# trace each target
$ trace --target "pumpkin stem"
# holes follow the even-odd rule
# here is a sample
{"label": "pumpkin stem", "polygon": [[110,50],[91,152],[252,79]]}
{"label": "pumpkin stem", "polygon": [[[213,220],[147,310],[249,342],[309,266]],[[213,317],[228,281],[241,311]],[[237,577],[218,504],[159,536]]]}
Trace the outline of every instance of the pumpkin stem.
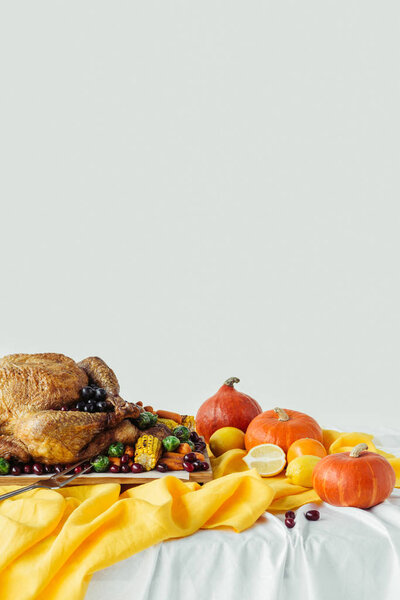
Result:
{"label": "pumpkin stem", "polygon": [[290,418],[283,408],[282,409],[277,407],[273,409],[276,414],[277,412],[278,417],[280,421],[288,421]]}
{"label": "pumpkin stem", "polygon": [[368,445],[365,443],[360,443],[353,448],[350,453],[350,457],[358,458],[363,451],[368,450]]}
{"label": "pumpkin stem", "polygon": [[224,386],[225,385],[232,387],[235,383],[239,383],[240,381],[240,379],[236,377],[230,377],[224,382]]}

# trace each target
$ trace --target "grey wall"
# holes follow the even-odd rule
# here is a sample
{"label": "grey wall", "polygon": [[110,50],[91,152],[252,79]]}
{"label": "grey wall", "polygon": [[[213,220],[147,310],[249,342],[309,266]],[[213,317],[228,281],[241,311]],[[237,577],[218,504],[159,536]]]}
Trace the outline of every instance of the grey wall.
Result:
{"label": "grey wall", "polygon": [[310,1],[296,2],[151,2],[35,2],[1,3],[0,7],[0,170],[1,227],[0,354],[22,351],[60,351],[77,358],[92,354],[103,356],[118,372],[126,398],[190,413],[230,375],[241,377],[241,388],[256,397],[266,409],[277,404],[310,412],[322,422],[360,428],[372,423],[399,424],[399,316],[400,296],[399,273],[399,66],[399,2]]}

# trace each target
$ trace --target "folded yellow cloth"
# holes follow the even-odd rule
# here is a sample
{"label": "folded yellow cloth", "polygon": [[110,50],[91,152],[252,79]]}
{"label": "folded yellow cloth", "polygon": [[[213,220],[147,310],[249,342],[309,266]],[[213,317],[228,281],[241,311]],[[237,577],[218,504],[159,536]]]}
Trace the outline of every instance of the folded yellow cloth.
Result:
{"label": "folded yellow cloth", "polygon": [[[243,461],[245,450],[231,450],[220,457],[211,459],[215,479],[201,487],[196,483],[184,482],[170,476],[130,489],[120,496],[120,485],[108,484],[69,487],[59,491],[37,490],[0,502],[0,538],[3,544],[0,559],[0,600],[82,600],[90,578],[93,573],[161,541],[189,535],[202,528],[230,527],[239,532],[251,526],[265,510],[275,512],[298,508],[306,503],[321,501],[314,490],[294,485],[283,475],[263,479]],[[364,440],[373,449],[388,458],[396,472],[396,486],[400,488],[400,459],[376,449],[369,434],[324,431],[324,442],[329,452],[340,452]],[[10,486],[2,486],[0,494],[11,490]]]}
{"label": "folded yellow cloth", "polygon": [[[37,490],[0,502],[0,538],[3,544],[0,559],[0,600],[77,600],[83,598],[92,573],[164,540],[189,535],[201,528],[231,527],[239,532],[251,526],[271,502],[275,494],[253,470],[246,473],[236,473],[200,486],[196,483],[184,482],[169,476],[129,490],[120,496],[120,485],[114,484],[69,487],[59,491]],[[10,492],[11,487],[0,487],[0,493]]]}

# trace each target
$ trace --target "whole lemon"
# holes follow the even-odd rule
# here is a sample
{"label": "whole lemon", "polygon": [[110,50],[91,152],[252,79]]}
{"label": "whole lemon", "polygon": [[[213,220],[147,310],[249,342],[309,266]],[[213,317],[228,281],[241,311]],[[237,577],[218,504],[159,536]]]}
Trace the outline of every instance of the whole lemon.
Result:
{"label": "whole lemon", "polygon": [[293,459],[289,464],[286,470],[286,475],[292,484],[298,485],[304,487],[312,487],[312,475],[315,465],[322,459],[320,457],[309,455],[303,455]]}
{"label": "whole lemon", "polygon": [[225,452],[232,449],[245,449],[244,440],[244,433],[240,429],[233,427],[224,427],[215,431],[210,438],[209,443],[210,448],[214,456],[218,457]]}

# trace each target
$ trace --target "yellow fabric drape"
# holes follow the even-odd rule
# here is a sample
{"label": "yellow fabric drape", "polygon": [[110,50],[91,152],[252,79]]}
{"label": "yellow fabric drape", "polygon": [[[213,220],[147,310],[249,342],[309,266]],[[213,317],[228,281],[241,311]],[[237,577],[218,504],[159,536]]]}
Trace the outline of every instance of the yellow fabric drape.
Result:
{"label": "yellow fabric drape", "polygon": [[[215,479],[202,487],[195,483],[181,481],[171,475],[132,489],[120,495],[120,485],[114,484],[69,487],[58,491],[34,490],[0,503],[0,538],[2,542],[0,557],[0,600],[82,600],[92,573],[164,540],[190,535],[199,529],[230,527],[239,532],[251,526],[265,510],[275,512],[298,508],[307,502],[320,502],[315,490],[291,484],[283,474],[269,478],[262,478],[243,461],[245,450],[231,450],[220,457],[211,459]],[[329,431],[324,433],[324,442],[330,451],[342,451],[349,446],[364,441],[374,447],[371,435],[358,433],[347,434]],[[376,449],[390,461],[396,472],[396,486],[400,488],[400,459]],[[0,493],[10,492],[11,486],[2,486]]]}

